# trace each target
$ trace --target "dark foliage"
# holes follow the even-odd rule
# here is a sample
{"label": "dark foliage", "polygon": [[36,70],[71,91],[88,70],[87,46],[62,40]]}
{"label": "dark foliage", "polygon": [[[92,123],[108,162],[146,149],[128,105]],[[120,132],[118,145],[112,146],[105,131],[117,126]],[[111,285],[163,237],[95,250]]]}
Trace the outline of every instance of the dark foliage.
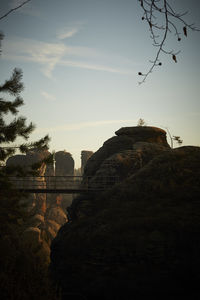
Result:
{"label": "dark foliage", "polygon": [[19,95],[24,87],[21,81],[22,77],[22,71],[19,69],[14,69],[13,73],[10,79],[5,81],[4,84],[0,85],[0,93],[7,93],[11,96],[17,97],[12,101],[5,100],[4,98],[0,98],[0,161],[4,161],[7,157],[15,153],[17,149],[21,152],[24,153],[34,148],[41,149],[47,149],[49,140],[50,140],[48,135],[38,141],[31,143],[23,143],[19,145],[13,145],[17,138],[21,137],[26,140],[27,140],[35,128],[32,122],[27,125],[25,117],[15,117],[11,122],[7,124],[5,118],[8,113],[12,115],[18,115],[18,109],[24,104],[23,100]]}

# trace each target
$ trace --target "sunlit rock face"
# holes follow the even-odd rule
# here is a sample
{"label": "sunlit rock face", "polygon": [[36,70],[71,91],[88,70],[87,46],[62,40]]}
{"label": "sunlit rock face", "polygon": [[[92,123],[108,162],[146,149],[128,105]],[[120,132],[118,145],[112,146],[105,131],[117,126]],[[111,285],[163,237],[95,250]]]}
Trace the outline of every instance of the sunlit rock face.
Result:
{"label": "sunlit rock face", "polygon": [[[28,246],[39,255],[44,258],[45,261],[49,262],[50,246],[51,242],[55,237],[61,226],[68,221],[67,218],[65,208],[66,203],[71,205],[72,195],[67,195],[66,199],[60,195],[52,194],[51,195],[43,193],[33,193],[28,195],[23,201],[22,205],[25,205],[25,209],[29,216],[27,222],[24,226],[24,231],[22,235],[22,242]],[[30,171],[32,166],[33,165],[48,157],[50,153],[47,151],[33,151],[24,155],[15,155],[7,160],[7,166],[18,166],[22,167],[24,171]],[[59,176],[73,175],[74,165],[73,159],[70,154],[64,151],[60,151],[55,155],[57,163],[56,168],[56,175]],[[37,171],[38,177],[34,177],[34,186],[39,189],[48,187],[49,182],[54,174],[53,165],[42,163]],[[26,180],[26,187],[32,187],[32,178]]]}
{"label": "sunlit rock face", "polygon": [[[64,184],[65,180],[65,176],[74,176],[74,164],[75,166],[74,160],[72,156],[69,152],[65,151],[59,151],[55,153],[55,159],[56,163],[55,174],[57,176],[63,176],[63,177],[64,178],[60,177],[60,182]],[[71,205],[73,199],[73,195],[69,194],[64,194],[60,195],[62,199],[61,200],[61,205],[63,209],[65,209],[70,205]]]}
{"label": "sunlit rock face", "polygon": [[[35,177],[34,184],[37,189],[48,187],[48,185],[53,186],[54,179],[54,175],[59,177],[60,184],[64,184],[65,180],[64,176],[74,176],[74,160],[69,152],[64,151],[60,151],[55,153],[55,171],[52,163],[47,164],[43,163],[37,171],[39,177]],[[10,157],[7,161],[7,166],[18,166],[22,167],[26,171],[30,171],[32,166],[33,165],[48,157],[51,153],[47,151],[33,151],[23,155],[17,155]],[[56,197],[59,195],[51,194],[46,194],[30,194],[28,197],[28,202],[30,207],[30,211],[34,206],[37,213],[39,209],[44,211],[43,212],[57,202]],[[61,203],[60,204],[63,208],[63,209],[70,205],[72,201],[72,195],[62,195]],[[27,187],[31,187],[32,183],[32,179],[30,177],[30,183],[27,178]]]}
{"label": "sunlit rock face", "polygon": [[[56,152],[54,157],[55,161],[55,170],[52,163],[48,165],[45,173],[47,186],[48,188],[48,185],[53,186],[54,182],[54,175],[60,177],[56,179],[59,181],[59,185],[60,185],[64,184],[65,180],[64,176],[74,176],[74,160],[72,156],[69,152],[63,151],[59,151],[57,152]],[[62,197],[61,205],[64,209],[70,205],[71,205],[73,198],[73,196],[69,194],[63,194]],[[47,194],[47,207],[50,207],[51,205],[56,203],[56,199],[55,194]]]}
{"label": "sunlit rock face", "polygon": [[169,146],[166,140],[166,133],[165,131],[161,129],[156,127],[142,126],[137,126],[135,127],[124,127],[115,132],[116,135],[119,136],[127,136],[131,138],[134,143],[139,142],[144,142],[155,143],[160,144],[166,147],[170,147]]}
{"label": "sunlit rock face", "polygon": [[[51,154],[47,151],[38,151],[34,150],[36,151],[31,151],[29,152],[25,155],[16,155],[9,158],[8,159],[6,163],[7,166],[18,166],[22,168],[26,172],[28,172],[32,170],[32,166],[48,157]],[[27,195],[27,198],[28,210],[31,211],[34,209],[35,213],[45,213],[46,209],[46,194],[41,194],[43,193],[36,194],[32,193],[32,194]],[[38,177],[36,177],[34,181],[34,185],[36,189],[42,189],[46,187],[45,175],[46,169],[46,164],[42,163],[38,169],[37,168]],[[32,186],[33,182],[31,177],[27,177],[26,182],[26,187],[28,188],[32,188]],[[20,180],[20,177],[18,177],[17,180]]]}
{"label": "sunlit rock face", "polygon": [[[113,155],[129,150],[129,155],[131,151],[135,152],[142,152],[143,147],[147,151],[148,146],[144,146],[144,147],[140,144],[135,144],[139,142],[144,143],[151,143],[153,146],[149,146],[151,154],[151,159],[153,154],[153,149],[160,149],[160,151],[170,148],[167,142],[166,137],[166,132],[162,129],[155,127],[137,126],[135,127],[126,127],[122,128],[117,131],[115,136],[107,140],[99,150],[93,154],[92,159],[89,160],[85,168],[84,176],[93,176],[99,170],[101,166],[105,161],[106,159],[110,159]],[[155,155],[157,155],[159,150],[155,150]]]}
{"label": "sunlit rock face", "polygon": [[[136,173],[147,164],[155,157],[166,151],[171,151],[166,139],[166,131],[156,127],[138,126],[136,127],[125,127],[116,131],[116,136],[113,137],[104,142],[103,146],[96,152],[92,156],[87,162],[83,176],[83,184],[87,185],[90,189],[101,190],[101,188],[108,189],[113,185],[124,180],[130,176]],[[83,201],[80,201],[76,214],[80,216],[84,216],[85,207],[89,207],[91,203],[87,198]]]}
{"label": "sunlit rock face", "polygon": [[[47,210],[45,216],[45,224],[44,231],[46,236],[45,237],[46,241],[47,241],[49,246],[50,246],[52,241],[56,236],[57,233],[61,226],[65,224],[68,221],[65,210],[64,211],[62,207],[61,206],[59,201],[58,203],[51,206]],[[58,195],[57,198],[59,197]]]}

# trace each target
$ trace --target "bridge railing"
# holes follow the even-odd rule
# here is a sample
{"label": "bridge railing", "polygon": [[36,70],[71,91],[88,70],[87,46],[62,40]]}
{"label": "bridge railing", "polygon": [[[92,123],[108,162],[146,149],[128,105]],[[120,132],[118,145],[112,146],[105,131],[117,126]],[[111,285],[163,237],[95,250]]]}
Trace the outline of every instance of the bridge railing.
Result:
{"label": "bridge railing", "polygon": [[10,183],[11,183],[13,188],[22,189],[32,188],[32,189],[36,188],[37,189],[53,189],[68,188],[72,188],[79,187],[82,181],[82,177],[80,176],[31,176],[21,177],[11,176],[8,178]]}
{"label": "bridge railing", "polygon": [[44,192],[52,191],[61,191],[59,192],[70,190],[68,191],[77,192],[87,190],[89,191],[94,190],[104,190],[116,183],[119,179],[116,177],[99,177],[95,178],[89,177],[84,177],[84,181],[82,176],[39,176],[35,177],[31,176],[23,177],[10,176],[9,179],[13,189],[20,190],[29,191],[34,193],[34,191],[37,192],[40,190]]}

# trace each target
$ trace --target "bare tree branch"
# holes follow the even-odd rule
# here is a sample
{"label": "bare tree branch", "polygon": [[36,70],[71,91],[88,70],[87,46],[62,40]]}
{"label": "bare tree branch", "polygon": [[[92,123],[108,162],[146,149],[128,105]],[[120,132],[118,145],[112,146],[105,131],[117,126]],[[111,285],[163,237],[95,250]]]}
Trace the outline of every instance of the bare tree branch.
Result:
{"label": "bare tree branch", "polygon": [[[199,29],[194,26],[194,24],[189,24],[182,18],[189,12],[185,12],[181,14],[175,12],[175,11],[168,2],[168,0],[138,0],[143,10],[142,20],[144,20],[148,23],[151,37],[153,41],[153,46],[158,48],[154,60],[150,61],[152,65],[147,73],[138,72],[138,75],[143,76],[143,80],[139,82],[139,84],[144,83],[148,75],[152,72],[155,67],[162,65],[159,58],[161,53],[163,53],[171,56],[175,63],[177,62],[177,56],[181,51],[176,52],[173,50],[166,50],[165,46],[165,42],[169,33],[174,33],[178,41],[181,41],[181,34],[187,37],[188,29],[195,31],[200,31]],[[182,27],[182,33],[179,32],[178,27],[180,23]],[[159,19],[159,23],[155,22]]]}
{"label": "bare tree branch", "polygon": [[31,1],[32,0],[28,0],[26,1],[25,1],[16,7],[12,9],[10,9],[7,13],[0,17],[0,21],[1,20],[6,17],[11,13],[16,10],[17,10],[23,6],[27,3]]}

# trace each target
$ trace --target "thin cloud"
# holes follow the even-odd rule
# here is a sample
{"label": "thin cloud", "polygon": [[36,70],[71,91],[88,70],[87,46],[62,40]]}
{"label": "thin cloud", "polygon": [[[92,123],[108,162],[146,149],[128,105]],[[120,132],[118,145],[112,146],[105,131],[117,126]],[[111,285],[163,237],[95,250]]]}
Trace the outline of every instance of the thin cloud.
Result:
{"label": "thin cloud", "polygon": [[127,125],[127,123],[131,123],[132,124],[137,121],[131,120],[103,120],[99,121],[83,122],[77,123],[73,123],[60,126],[50,127],[52,128],[39,128],[34,131],[38,133],[41,132],[57,132],[72,131],[76,131],[81,130],[87,128],[104,126],[108,125],[119,124],[123,124]]}
{"label": "thin cloud", "polygon": [[68,38],[72,37],[73,36],[77,33],[78,33],[79,29],[77,28],[64,28],[66,29],[62,29],[57,35],[57,38],[62,40]]}
{"label": "thin cloud", "polygon": [[102,71],[114,73],[127,74],[131,74],[132,72],[130,71],[114,68],[102,65],[92,64],[87,63],[78,61],[64,60],[63,60],[59,62],[63,65],[79,68],[86,69],[100,71]]}
{"label": "thin cloud", "polygon": [[45,91],[42,91],[41,94],[44,98],[51,101],[55,101],[56,99],[57,98],[53,95]]}
{"label": "thin cloud", "polygon": [[65,45],[61,43],[47,43],[30,39],[14,38],[5,40],[4,47],[4,53],[2,56],[3,59],[16,61],[29,62],[33,62],[38,64],[41,66],[41,70],[44,74],[44,75],[48,77],[52,77],[52,73],[59,61],[66,53],[67,49]]}
{"label": "thin cloud", "polygon": [[69,25],[69,24],[66,26],[57,31],[57,38],[61,40],[62,40],[73,37],[75,35],[82,29],[85,24],[85,22],[74,22]]}
{"label": "thin cloud", "polygon": [[[51,78],[54,70],[57,65],[62,66],[67,66],[98,71],[102,71],[121,74],[133,74],[133,71],[128,70],[121,68],[112,67],[106,64],[100,63],[102,64],[97,63],[99,59],[101,60],[102,58],[100,53],[94,49],[89,48],[85,47],[74,47],[68,46],[61,42],[59,43],[47,43],[35,40],[23,38],[18,38],[14,38],[5,40],[2,58],[8,60],[18,61],[25,62],[31,62],[39,64],[41,70],[46,77]],[[82,60],[80,61],[80,57]]]}

